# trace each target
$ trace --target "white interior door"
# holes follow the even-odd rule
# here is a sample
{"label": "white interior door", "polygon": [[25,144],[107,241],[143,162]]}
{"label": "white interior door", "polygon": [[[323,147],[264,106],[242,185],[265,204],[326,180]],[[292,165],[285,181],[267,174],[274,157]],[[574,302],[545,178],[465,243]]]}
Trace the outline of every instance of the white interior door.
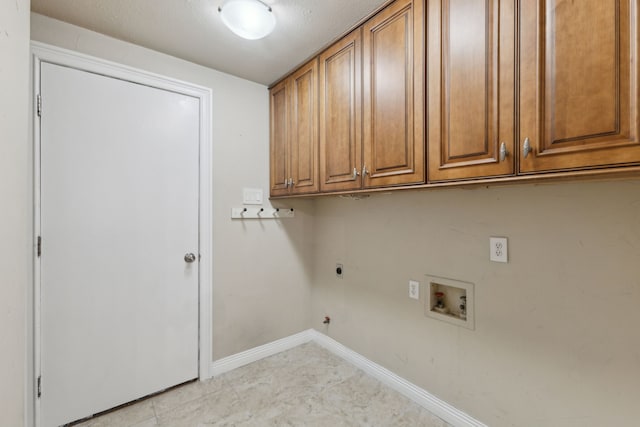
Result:
{"label": "white interior door", "polygon": [[[41,66],[41,179],[40,186],[42,253],[40,260],[40,357],[42,381],[40,407],[41,426],[57,426],[100,412],[198,376],[198,253],[199,100],[194,97],[44,62]],[[196,254],[195,262],[185,262],[186,253]]]}

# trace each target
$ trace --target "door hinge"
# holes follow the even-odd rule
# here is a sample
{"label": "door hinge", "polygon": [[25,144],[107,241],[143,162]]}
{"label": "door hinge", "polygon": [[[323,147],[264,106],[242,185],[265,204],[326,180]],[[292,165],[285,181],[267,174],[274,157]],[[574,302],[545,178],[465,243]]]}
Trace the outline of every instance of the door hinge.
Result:
{"label": "door hinge", "polygon": [[42,99],[40,94],[38,94],[37,97],[36,101],[37,107],[37,113],[38,117],[41,117],[42,109]]}
{"label": "door hinge", "polygon": [[41,377],[40,375],[37,379],[37,398],[40,398],[41,396]]}
{"label": "door hinge", "polygon": [[42,252],[42,240],[41,236],[38,236],[37,239],[37,257],[40,257]]}

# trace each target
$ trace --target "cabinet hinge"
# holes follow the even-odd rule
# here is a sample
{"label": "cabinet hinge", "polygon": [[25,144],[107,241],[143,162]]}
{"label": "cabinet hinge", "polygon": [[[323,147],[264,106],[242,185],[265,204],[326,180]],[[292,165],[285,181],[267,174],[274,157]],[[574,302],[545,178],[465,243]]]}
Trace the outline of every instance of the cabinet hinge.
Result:
{"label": "cabinet hinge", "polygon": [[42,252],[42,240],[41,236],[38,236],[37,239],[37,257],[40,257]]}
{"label": "cabinet hinge", "polygon": [[41,377],[40,375],[37,379],[37,398],[40,398],[41,396]]}
{"label": "cabinet hinge", "polygon": [[36,101],[37,107],[37,113],[38,117],[41,117],[42,109],[42,101],[40,93],[39,95],[38,93]]}

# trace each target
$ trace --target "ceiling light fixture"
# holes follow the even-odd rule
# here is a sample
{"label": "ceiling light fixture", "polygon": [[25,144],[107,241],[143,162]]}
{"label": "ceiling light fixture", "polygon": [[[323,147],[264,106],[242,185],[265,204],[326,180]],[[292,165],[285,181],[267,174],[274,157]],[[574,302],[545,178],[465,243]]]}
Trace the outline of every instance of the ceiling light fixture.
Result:
{"label": "ceiling light fixture", "polygon": [[276,21],[275,17],[270,6],[267,5],[259,0],[227,0],[223,5],[218,8],[222,21],[235,34],[243,38],[251,40],[261,39],[271,33],[275,27]]}

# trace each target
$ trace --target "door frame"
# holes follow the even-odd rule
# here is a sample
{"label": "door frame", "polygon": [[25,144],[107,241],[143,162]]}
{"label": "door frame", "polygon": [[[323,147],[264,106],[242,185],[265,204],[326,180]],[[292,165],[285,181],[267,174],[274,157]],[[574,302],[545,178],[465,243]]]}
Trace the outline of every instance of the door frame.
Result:
{"label": "door frame", "polygon": [[37,99],[40,89],[40,66],[43,61],[169,91],[197,98],[200,104],[199,153],[199,211],[198,215],[199,237],[199,289],[198,374],[201,381],[211,378],[210,368],[212,357],[211,329],[213,248],[212,241],[212,188],[212,118],[211,114],[212,90],[208,88],[61,48],[38,42],[31,41],[31,94],[32,163],[33,215],[32,232],[33,255],[32,286],[28,289],[27,302],[27,369],[25,405],[26,415],[25,426],[40,426],[40,401],[37,396],[37,379],[40,374],[41,361],[40,300],[41,270],[40,259],[37,255],[37,238],[40,234],[40,166],[40,124]]}

